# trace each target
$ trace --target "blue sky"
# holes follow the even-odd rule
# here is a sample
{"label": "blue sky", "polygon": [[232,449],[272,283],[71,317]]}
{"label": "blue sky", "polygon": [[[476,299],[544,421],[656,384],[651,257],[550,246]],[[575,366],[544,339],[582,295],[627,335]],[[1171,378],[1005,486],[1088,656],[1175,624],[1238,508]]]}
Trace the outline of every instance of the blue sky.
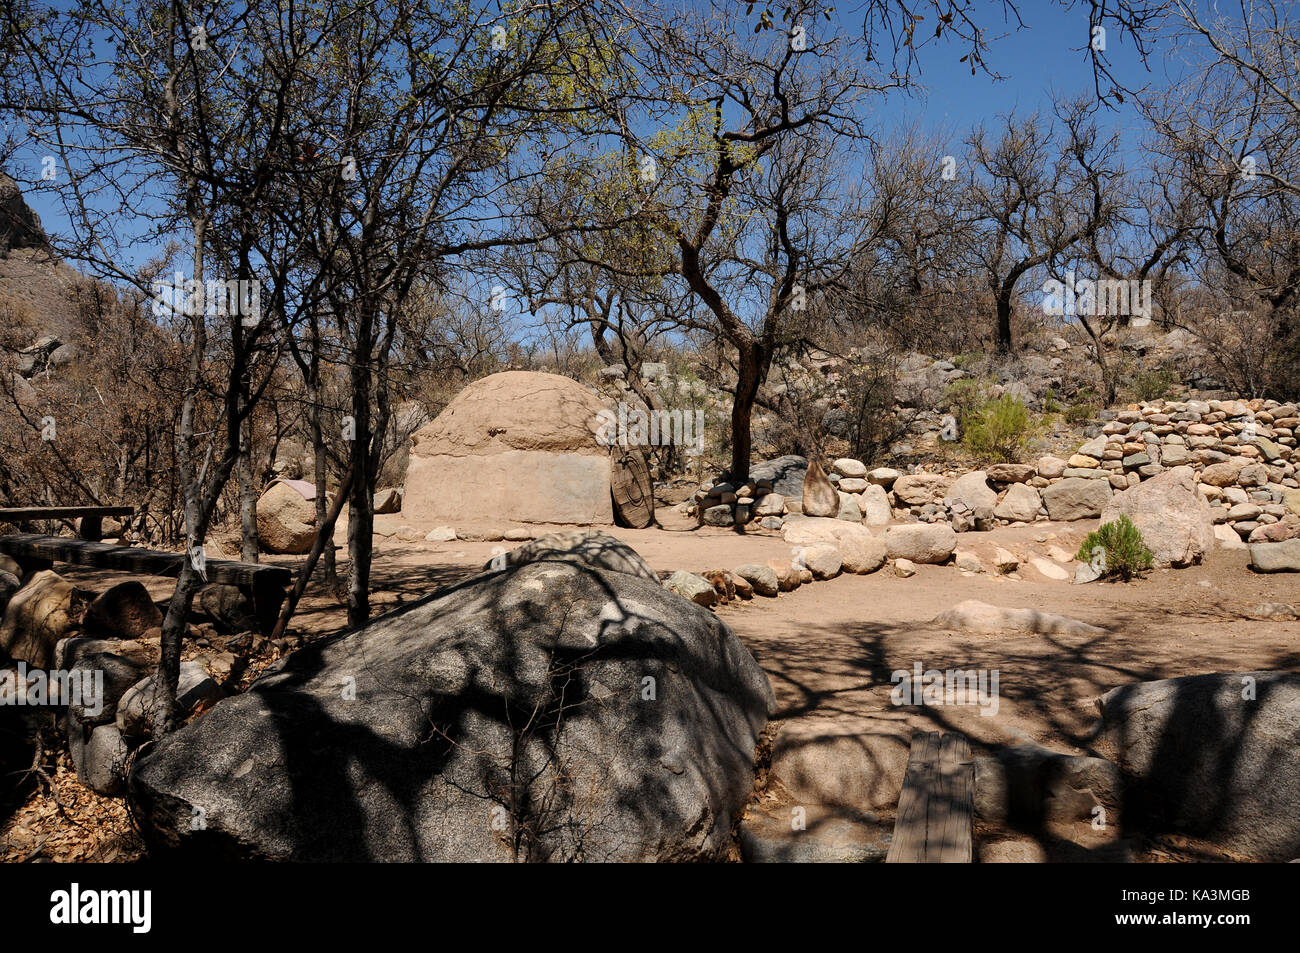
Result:
{"label": "blue sky", "polygon": [[[1056,0],[1019,0],[1023,28],[1004,21],[999,0],[975,0],[990,42],[986,57],[991,68],[1003,77],[999,80],[980,72],[972,76],[968,65],[958,61],[966,49],[961,43],[941,42],[923,46],[920,52],[919,92],[911,95],[892,94],[877,104],[877,116],[885,128],[895,122],[911,123],[918,120],[927,129],[947,128],[960,138],[970,126],[981,121],[991,123],[1012,109],[1025,113],[1049,108],[1051,90],[1071,95],[1093,90],[1091,66],[1085,48],[1089,40],[1086,5],[1068,11]],[[1163,86],[1169,81],[1166,71],[1177,66],[1167,55],[1168,49],[1158,47],[1150,63],[1151,73],[1142,68],[1132,43],[1112,30],[1107,35],[1107,50],[1117,75],[1133,88],[1148,83]],[[66,219],[53,193],[30,188],[25,195],[49,232],[65,231]],[[814,31],[861,31],[861,19],[852,12],[856,0],[845,0],[830,23],[820,19]],[[1130,103],[1098,114],[1102,125],[1136,128],[1136,115]],[[922,23],[917,35],[932,34],[933,22]],[[39,157],[28,155],[29,168],[38,167]],[[1137,145],[1136,135],[1125,142],[1130,149]]]}

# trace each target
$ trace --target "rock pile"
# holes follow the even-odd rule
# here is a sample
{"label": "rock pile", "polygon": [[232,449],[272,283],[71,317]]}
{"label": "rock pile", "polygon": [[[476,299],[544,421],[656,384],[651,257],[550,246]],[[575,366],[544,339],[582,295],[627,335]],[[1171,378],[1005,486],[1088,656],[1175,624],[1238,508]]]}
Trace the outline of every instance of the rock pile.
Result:
{"label": "rock pile", "polygon": [[[1035,464],[1003,463],[965,474],[905,473],[846,457],[830,462],[825,477],[840,496],[837,509],[821,498],[811,514],[800,490],[795,496],[790,460],[807,463],[794,456],[759,465],[745,484],[718,482],[701,488],[683,508],[709,526],[732,526],[758,521],[763,528],[780,530],[784,518],[795,514],[820,515],[875,527],[897,522],[946,523],[956,532],[991,529],[995,524],[1017,524],[1045,520],[1113,519],[1125,511],[1145,527],[1144,535],[1171,537],[1158,545],[1157,564],[1178,566],[1198,562],[1206,548],[1199,525],[1205,500],[1216,537],[1225,545],[1270,544],[1300,538],[1300,477],[1293,459],[1300,416],[1295,405],[1269,400],[1156,401],[1103,412],[1098,432],[1066,459],[1044,455]],[[1264,546],[1257,566],[1292,562],[1288,552]],[[1151,492],[1132,493],[1133,488],[1158,477],[1162,480]],[[1182,527],[1181,535],[1164,523],[1167,515]],[[1188,492],[1170,503],[1180,487]]]}

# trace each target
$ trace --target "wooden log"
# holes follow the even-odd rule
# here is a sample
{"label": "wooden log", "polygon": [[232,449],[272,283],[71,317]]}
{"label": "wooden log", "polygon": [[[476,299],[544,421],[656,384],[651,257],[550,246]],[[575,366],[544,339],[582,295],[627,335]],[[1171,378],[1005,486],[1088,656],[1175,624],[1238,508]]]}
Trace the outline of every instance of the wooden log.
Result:
{"label": "wooden log", "polygon": [[618,524],[632,528],[646,528],[652,525],[655,519],[655,506],[652,481],[648,463],[641,448],[621,448],[615,447],[611,459],[611,494],[615,518]]}

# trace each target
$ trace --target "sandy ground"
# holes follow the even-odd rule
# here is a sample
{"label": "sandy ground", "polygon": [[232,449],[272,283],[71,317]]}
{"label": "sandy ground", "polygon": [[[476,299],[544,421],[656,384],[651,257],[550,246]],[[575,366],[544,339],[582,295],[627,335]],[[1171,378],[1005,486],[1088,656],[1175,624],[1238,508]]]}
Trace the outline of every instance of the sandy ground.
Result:
{"label": "sandy ground", "polygon": [[[898,578],[889,566],[867,576],[843,576],[771,598],[736,602],[718,609],[768,673],[777,699],[776,727],[827,725],[894,744],[896,771],[905,763],[907,740],[914,729],[961,731],[978,753],[1030,741],[1064,752],[1091,753],[1097,696],[1123,683],[1198,673],[1270,669],[1300,671],[1300,622],[1247,620],[1249,609],[1262,602],[1300,602],[1300,578],[1293,575],[1260,576],[1249,571],[1243,550],[1218,550],[1200,567],[1153,572],[1139,582],[1078,586],[1050,579],[1027,565],[1013,576],[962,573],[953,566],[921,566],[912,578]],[[372,604],[376,615],[479,570],[494,554],[520,543],[499,541],[424,542],[431,526],[413,525],[397,514],[377,517]],[[658,570],[730,569],[743,563],[790,557],[791,549],[776,532],[698,528],[665,506],[659,513],[666,527],[645,530],[611,529]],[[1000,685],[996,712],[976,707],[897,707],[890,702],[891,674],[919,663],[926,669],[997,669]],[[933,624],[938,613],[967,598],[1002,606],[1034,608],[1076,618],[1106,630],[1097,636],[991,635],[947,631]],[[1063,565],[1096,520],[1006,528],[960,536],[959,547],[987,557],[1000,545],[1025,560],[1038,557]],[[308,638],[344,629],[344,612],[333,596],[312,584],[291,629]],[[1114,839],[1093,835],[1082,822],[1057,840],[1086,851]],[[98,589],[123,580],[122,575],[61,567],[81,584]],[[1183,858],[1190,854],[1175,847],[1145,845],[1140,859]],[[145,580],[158,599],[170,594],[167,580]],[[297,567],[298,558],[268,557],[269,561]],[[404,526],[415,532],[416,542],[397,538]],[[985,830],[986,842],[1015,835]],[[769,792],[768,799],[782,805],[790,799]],[[510,528],[478,526],[480,532]],[[1076,858],[1057,852],[1051,859]]]}

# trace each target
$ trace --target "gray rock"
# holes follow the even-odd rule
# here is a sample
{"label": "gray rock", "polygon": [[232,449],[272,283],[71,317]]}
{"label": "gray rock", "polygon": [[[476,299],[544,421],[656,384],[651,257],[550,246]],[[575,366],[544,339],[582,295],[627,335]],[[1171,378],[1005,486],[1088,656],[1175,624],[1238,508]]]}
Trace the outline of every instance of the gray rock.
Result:
{"label": "gray rock", "polygon": [[859,506],[858,499],[854,494],[840,491],[840,504],[835,518],[856,523],[862,522],[863,514]]}
{"label": "gray rock", "polygon": [[1094,636],[1105,634],[1105,630],[1072,618],[1031,609],[997,607],[971,598],[959,603],[936,617],[932,624],[939,629],[988,633],[1015,632],[1035,634]]}
{"label": "gray rock", "polygon": [[1028,464],[1001,463],[991,465],[985,469],[987,477],[990,481],[1001,483],[1025,483],[1036,474],[1036,466]]}
{"label": "gray rock", "polygon": [[116,726],[112,724],[83,727],[73,719],[68,719],[69,751],[73,765],[79,780],[97,793],[107,796],[115,796],[123,791],[130,750]]}
{"label": "gray rock", "polygon": [[[115,720],[116,726],[123,735],[131,737],[145,737],[151,733],[151,721],[154,711],[154,681],[157,675],[149,675],[136,683],[123,694],[117,704]],[[177,693],[177,703],[182,714],[190,714],[202,703],[213,703],[225,696],[221,688],[210,676],[202,664],[196,661],[184,661],[180,666]]]}
{"label": "gray rock", "polygon": [[1123,514],[1129,516],[1153,554],[1156,568],[1182,567],[1200,563],[1206,553],[1213,548],[1214,539],[1213,520],[1209,503],[1197,490],[1194,472],[1190,467],[1177,467],[1114,495],[1107,503],[1101,515],[1102,524],[1118,521]]}
{"label": "gray rock", "polygon": [[843,558],[837,546],[827,543],[818,543],[803,548],[802,555],[802,563],[812,574],[814,579],[821,580],[831,579],[838,575],[842,569]]}
{"label": "gray rock", "polygon": [[779,582],[776,572],[769,566],[762,564],[748,563],[735,568],[734,573],[749,583],[756,594],[769,597],[775,597],[779,590]]}
{"label": "gray rock", "polygon": [[1300,572],[1300,538],[1295,538],[1278,542],[1253,543],[1249,545],[1251,568],[1257,572]]}
{"label": "gray rock", "polygon": [[1288,672],[1252,672],[1232,674],[1210,674],[1123,685],[1104,694],[1099,701],[1102,720],[1101,740],[1137,788],[1126,801],[1126,826],[1140,820],[1150,827],[1202,837],[1258,860],[1285,861],[1300,855],[1300,759],[1297,755],[1300,732],[1300,675]]}
{"label": "gray rock", "polygon": [[[658,582],[658,576],[646,561],[630,546],[608,533],[598,530],[569,530],[543,536],[505,553],[506,567],[513,567],[539,562],[551,563],[558,562],[573,564],[589,570],[608,571],[630,574],[650,581]],[[490,571],[493,567],[490,560],[483,568]]]}
{"label": "gray rock", "polygon": [[947,492],[947,497],[965,502],[971,510],[984,506],[992,508],[997,504],[997,495],[988,484],[986,471],[973,471],[962,476],[953,482]]}
{"label": "gray rock", "polygon": [[[1122,773],[1117,765],[1103,758],[1062,754],[1031,743],[998,750],[996,757],[976,757],[975,814],[986,822],[1000,825],[1008,822],[1022,829],[1031,829],[1047,821],[1068,821],[1091,820],[1094,807],[1100,804],[1112,811],[1120,805],[1124,791]],[[1115,822],[1113,814],[1107,821]]]}
{"label": "gray rock", "polygon": [[[752,791],[755,747],[775,703],[767,678],[743,644],[717,617],[636,576],[556,562],[474,577],[343,636],[319,641],[286,657],[280,669],[159,743],[135,768],[130,785],[132,806],[153,849],[289,860],[494,861],[673,861],[722,859],[732,845],[731,830]],[[195,808],[202,808],[206,829],[193,831]]]}
{"label": "gray rock", "polygon": [[863,522],[870,526],[886,525],[893,520],[893,512],[889,502],[888,493],[882,485],[872,483],[859,495],[859,505],[863,512]]}
{"label": "gray rock", "polygon": [[237,586],[225,584],[210,584],[201,589],[195,601],[199,617],[209,622],[222,634],[233,634],[257,629],[258,625],[251,600]]}
{"label": "gray rock", "polygon": [[773,491],[789,498],[797,499],[801,496],[803,483],[808,467],[808,461],[803,457],[795,455],[786,455],[751,466],[750,478],[756,481],[765,479],[771,481]]}
{"label": "gray rock", "polygon": [[730,504],[719,504],[705,509],[702,515],[702,520],[705,525],[724,527],[734,525],[735,517]]}
{"label": "gray rock", "polygon": [[[70,687],[74,682],[80,686],[81,699],[66,699],[69,715],[84,724],[93,725],[114,722],[119,701],[128,690],[139,681],[143,673],[141,664],[122,656],[105,652],[82,654],[68,670]],[[94,686],[87,697],[86,688]]]}
{"label": "gray rock", "polygon": [[1030,522],[1034,520],[1042,503],[1039,492],[1025,483],[1017,482],[1011,485],[1001,501],[997,503],[993,513],[997,518],[1012,521]]}
{"label": "gray rock", "polygon": [[698,605],[707,608],[717,604],[717,591],[711,582],[701,576],[682,570],[676,570],[664,582],[664,588],[677,595]]}
{"label": "gray rock", "polygon": [[931,564],[945,562],[952,554],[957,544],[957,535],[949,525],[941,523],[927,524],[910,524],[890,526],[884,533],[889,559],[905,559],[915,563]]}
{"label": "gray rock", "polygon": [[807,811],[802,828],[796,828],[793,816],[772,815],[751,811],[739,827],[741,854],[745,863],[864,863],[883,862],[887,855],[890,843],[890,828],[873,815],[862,812],[840,811],[800,805],[797,809]]}
{"label": "gray rock", "polygon": [[1105,480],[1066,478],[1043,489],[1041,494],[1050,519],[1065,521],[1097,517],[1109,501],[1112,493],[1110,486]]}
{"label": "gray rock", "polygon": [[909,505],[922,505],[938,501],[945,496],[948,488],[948,480],[936,474],[921,473],[901,476],[893,482],[893,492],[898,500]]}

